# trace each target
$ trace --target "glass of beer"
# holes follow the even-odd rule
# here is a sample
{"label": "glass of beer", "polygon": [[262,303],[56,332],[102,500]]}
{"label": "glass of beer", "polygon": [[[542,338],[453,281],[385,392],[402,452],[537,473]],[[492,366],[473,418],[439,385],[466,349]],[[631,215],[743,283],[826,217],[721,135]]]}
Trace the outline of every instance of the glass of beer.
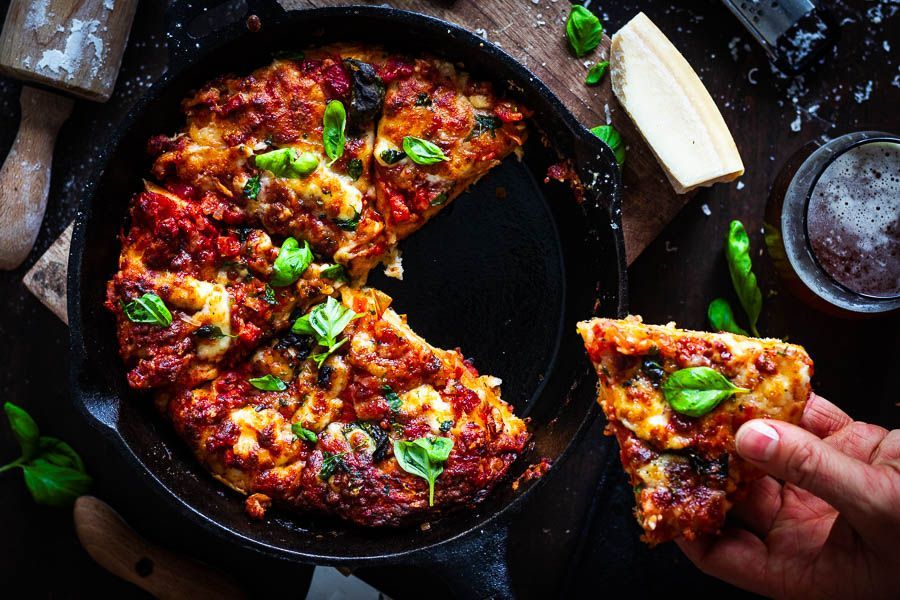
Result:
{"label": "glass of beer", "polygon": [[766,244],[779,275],[793,293],[813,307],[838,316],[863,316],[889,312],[900,308],[900,136],[876,131],[863,131],[844,135],[823,144],[813,142],[803,147],[784,166],[775,181],[766,209],[765,236]]}

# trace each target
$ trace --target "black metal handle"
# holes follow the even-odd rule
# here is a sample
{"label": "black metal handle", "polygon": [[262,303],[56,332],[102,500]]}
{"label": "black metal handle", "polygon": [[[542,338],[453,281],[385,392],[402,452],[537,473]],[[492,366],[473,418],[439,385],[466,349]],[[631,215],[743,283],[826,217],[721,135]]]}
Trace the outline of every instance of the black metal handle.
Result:
{"label": "black metal handle", "polygon": [[454,597],[469,600],[495,599],[500,600],[511,600],[516,597],[512,585],[507,563],[508,527],[505,523],[493,523],[477,533],[472,533],[447,545],[442,551],[433,555],[430,564],[425,563],[421,565],[438,574],[450,587]]}

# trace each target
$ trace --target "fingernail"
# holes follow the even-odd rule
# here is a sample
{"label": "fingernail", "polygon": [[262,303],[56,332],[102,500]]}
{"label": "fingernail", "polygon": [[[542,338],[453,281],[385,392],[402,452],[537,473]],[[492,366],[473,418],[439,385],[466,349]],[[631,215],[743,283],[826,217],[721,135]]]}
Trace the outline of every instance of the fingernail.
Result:
{"label": "fingernail", "polygon": [[774,453],[779,439],[779,434],[774,428],[761,421],[750,421],[742,426],[737,433],[736,442],[738,452],[746,458],[761,461],[768,461]]}

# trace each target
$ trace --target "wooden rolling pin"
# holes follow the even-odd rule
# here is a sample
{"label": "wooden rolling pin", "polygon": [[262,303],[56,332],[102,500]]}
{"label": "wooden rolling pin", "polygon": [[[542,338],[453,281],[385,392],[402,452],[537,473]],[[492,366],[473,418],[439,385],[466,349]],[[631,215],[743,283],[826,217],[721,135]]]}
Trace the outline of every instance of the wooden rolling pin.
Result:
{"label": "wooden rolling pin", "polygon": [[[12,0],[0,38],[0,73],[94,101],[104,102],[110,97],[116,80],[138,0]],[[71,112],[73,104],[70,97],[26,85],[21,92],[21,123],[17,136],[0,172],[0,269],[13,270],[25,260],[35,242],[45,211],[50,182],[53,151],[58,131]]]}
{"label": "wooden rolling pin", "polygon": [[234,581],[218,571],[154,545],[142,538],[106,503],[93,496],[80,496],[74,505],[74,520],[77,535],[83,547],[98,564],[115,575],[134,584],[160,599],[185,600],[197,600],[208,599],[227,600],[247,597]]}

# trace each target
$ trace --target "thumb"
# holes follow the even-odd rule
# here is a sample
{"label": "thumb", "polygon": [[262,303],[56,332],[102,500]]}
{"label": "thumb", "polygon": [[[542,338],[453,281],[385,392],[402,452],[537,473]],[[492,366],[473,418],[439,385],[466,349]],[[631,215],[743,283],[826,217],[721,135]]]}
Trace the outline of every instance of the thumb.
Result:
{"label": "thumb", "polygon": [[865,514],[872,500],[872,490],[877,478],[870,465],[844,454],[802,428],[780,421],[756,419],[743,424],[736,434],[737,451],[745,459],[774,477],[797,485],[832,505],[846,517]]}

